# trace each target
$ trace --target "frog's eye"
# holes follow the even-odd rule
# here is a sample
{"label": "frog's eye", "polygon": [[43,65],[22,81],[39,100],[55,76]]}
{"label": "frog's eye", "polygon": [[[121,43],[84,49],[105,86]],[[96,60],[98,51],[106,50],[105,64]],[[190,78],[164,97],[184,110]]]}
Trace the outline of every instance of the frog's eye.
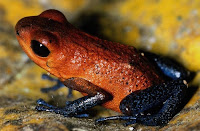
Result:
{"label": "frog's eye", "polygon": [[16,34],[19,36],[20,35],[18,30],[17,29]]}
{"label": "frog's eye", "polygon": [[39,41],[33,40],[31,42],[31,47],[34,53],[39,56],[42,57],[47,57],[50,53],[49,49],[41,43]]}

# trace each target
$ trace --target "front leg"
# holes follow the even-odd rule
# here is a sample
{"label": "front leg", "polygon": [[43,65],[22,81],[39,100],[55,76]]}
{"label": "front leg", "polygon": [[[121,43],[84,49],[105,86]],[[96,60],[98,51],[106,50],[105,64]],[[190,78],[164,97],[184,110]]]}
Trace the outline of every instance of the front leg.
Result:
{"label": "front leg", "polygon": [[[45,79],[51,81],[55,81],[56,83],[56,84],[50,87],[41,88],[41,90],[43,93],[47,93],[51,91],[55,91],[63,87],[65,87],[63,83],[58,79],[52,77],[46,74],[42,74],[42,79]],[[67,98],[72,98],[73,97],[72,90],[71,88],[68,88],[68,93]]]}
{"label": "front leg", "polygon": [[105,98],[102,94],[99,93],[94,96],[86,96],[78,99],[74,101],[70,102],[70,104],[68,104],[63,108],[54,107],[54,106],[48,104],[44,101],[41,99],[40,99],[36,102],[40,105],[36,107],[36,110],[41,111],[55,112],[56,114],[60,114],[65,116],[68,117],[74,117],[72,116],[76,117],[78,115],[79,117],[80,113],[81,113],[97,105],[102,104]]}
{"label": "front leg", "polygon": [[103,103],[108,101],[112,99],[112,96],[107,92],[103,90],[99,87],[81,78],[71,78],[61,82],[65,85],[70,88],[77,90],[84,93],[88,94],[87,96],[83,97],[71,102],[67,102],[66,107],[62,108],[59,108],[48,104],[40,98],[37,102],[39,104],[36,108],[36,110],[40,111],[44,111],[55,112],[55,113],[70,117],[74,116],[74,117],[78,116],[79,118],[79,114],[97,105],[103,104]]}

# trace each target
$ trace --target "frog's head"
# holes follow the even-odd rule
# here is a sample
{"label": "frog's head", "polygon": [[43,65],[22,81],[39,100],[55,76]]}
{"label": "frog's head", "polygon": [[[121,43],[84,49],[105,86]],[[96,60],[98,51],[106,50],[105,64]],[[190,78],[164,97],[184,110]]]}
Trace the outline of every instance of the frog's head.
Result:
{"label": "frog's head", "polygon": [[59,74],[56,69],[61,63],[61,59],[64,59],[63,50],[64,52],[63,45],[62,47],[63,42],[62,37],[66,36],[67,31],[62,30],[67,27],[71,28],[71,23],[70,25],[64,15],[60,12],[56,10],[48,10],[43,12],[39,15],[38,16],[34,16],[26,17],[18,21],[15,28],[17,40],[19,41],[19,43],[28,56],[37,64],[46,70],[55,75],[59,78]]}

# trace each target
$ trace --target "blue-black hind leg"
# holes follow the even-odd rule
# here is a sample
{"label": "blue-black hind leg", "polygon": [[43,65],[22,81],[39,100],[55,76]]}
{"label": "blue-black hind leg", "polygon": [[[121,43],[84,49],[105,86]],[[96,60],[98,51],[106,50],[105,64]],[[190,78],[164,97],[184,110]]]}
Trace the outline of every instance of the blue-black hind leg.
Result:
{"label": "blue-black hind leg", "polygon": [[[176,80],[168,82],[159,85],[150,87],[146,89],[136,93],[134,92],[129,95],[122,100],[120,104],[120,109],[125,116],[116,116],[105,118],[101,118],[95,121],[97,122],[101,122],[109,120],[118,120],[118,119],[127,121],[126,125],[137,123],[140,123],[145,125],[154,126],[163,125],[168,123],[172,118],[180,109],[182,102],[183,99],[185,95],[187,87],[186,81],[180,80]],[[159,110],[155,111],[153,110],[157,107],[159,107]]]}
{"label": "blue-black hind leg", "polygon": [[166,77],[170,80],[176,80],[180,79],[185,80],[188,82],[190,82],[195,77],[196,73],[194,72],[189,71],[184,67],[180,64],[172,59],[168,57],[160,56],[153,53],[140,51],[143,52],[146,58],[155,66],[157,70],[160,70],[161,74],[162,75]]}
{"label": "blue-black hind leg", "polygon": [[[175,93],[166,100],[163,105],[159,112],[155,114],[143,116],[139,116],[136,121],[139,123],[146,125],[154,126],[161,125],[165,125],[179,112],[181,108],[179,107],[182,107],[182,102],[185,95],[183,95],[183,91],[185,93],[183,90],[179,90],[177,91],[179,92]],[[185,87],[181,87],[179,88],[183,88]]]}
{"label": "blue-black hind leg", "polygon": [[[52,77],[46,74],[42,74],[42,79],[45,79],[51,81],[55,81],[56,83],[54,86],[50,87],[46,87],[41,89],[42,92],[44,93],[48,93],[50,91],[55,91],[63,87],[65,87],[65,85],[58,79]],[[72,98],[73,97],[72,90],[71,88],[68,88],[68,91],[67,98]]]}

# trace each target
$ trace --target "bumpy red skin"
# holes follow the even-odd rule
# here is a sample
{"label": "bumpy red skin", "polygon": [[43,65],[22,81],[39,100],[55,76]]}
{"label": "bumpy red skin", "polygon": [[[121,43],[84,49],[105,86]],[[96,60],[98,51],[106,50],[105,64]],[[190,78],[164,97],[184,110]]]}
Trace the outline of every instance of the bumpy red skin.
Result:
{"label": "bumpy red skin", "polygon": [[[157,72],[149,61],[133,47],[128,46],[117,43],[104,40],[98,38],[81,31],[70,24],[61,12],[54,10],[47,10],[42,13],[38,16],[25,17],[18,22],[16,26],[16,31],[20,31],[20,36],[17,35],[17,38],[20,44],[23,49],[32,60],[41,67],[57,77],[62,81],[72,77],[77,77],[82,78],[96,85],[109,93],[113,96],[113,99],[103,104],[104,107],[111,109],[115,111],[120,112],[119,106],[122,99],[132,92],[145,89],[153,85],[158,84],[163,82],[162,78],[160,78]],[[31,44],[31,40],[38,40],[48,48],[51,52],[49,56],[45,58],[37,56],[32,50],[30,46]]]}

